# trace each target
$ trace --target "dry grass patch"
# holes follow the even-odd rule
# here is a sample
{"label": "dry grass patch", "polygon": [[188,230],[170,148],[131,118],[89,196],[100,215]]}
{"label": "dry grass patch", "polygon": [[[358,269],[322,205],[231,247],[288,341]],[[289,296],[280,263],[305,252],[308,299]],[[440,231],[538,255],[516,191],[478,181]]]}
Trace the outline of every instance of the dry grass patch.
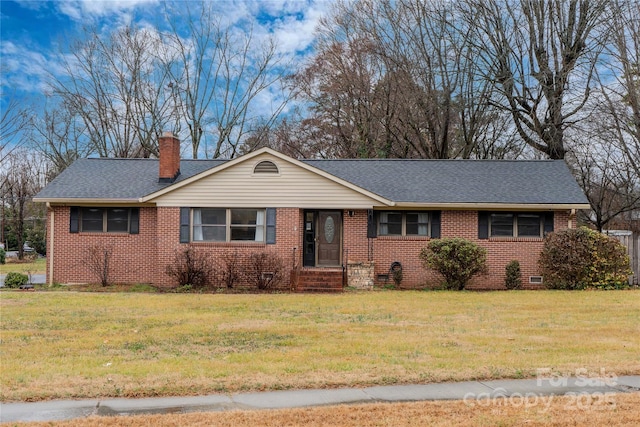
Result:
{"label": "dry grass patch", "polygon": [[586,426],[605,425],[610,427],[640,425],[640,393],[628,394],[614,394],[599,398],[589,396],[541,397],[538,401],[520,402],[479,402],[445,401],[390,404],[370,404],[347,406],[335,406],[282,410],[254,411],[243,411],[123,417],[96,417],[60,422],[34,423],[17,423],[16,426],[42,427],[46,426],[67,427],[114,427],[124,425],[131,427],[164,426],[187,426],[249,427],[258,426],[270,427],[299,426],[313,427],[318,426],[370,427],[379,426],[515,426],[549,427],[554,426]]}
{"label": "dry grass patch", "polygon": [[617,375],[640,374],[637,350],[640,346],[640,291],[595,292],[527,291],[480,293],[462,292],[374,292],[333,295],[224,295],[84,293],[64,292],[0,293],[1,327],[0,360],[1,401],[26,401],[63,398],[167,396],[172,395],[199,395],[221,392],[359,386],[485,379],[533,377],[539,367],[566,375],[584,369],[597,375],[602,369]]}

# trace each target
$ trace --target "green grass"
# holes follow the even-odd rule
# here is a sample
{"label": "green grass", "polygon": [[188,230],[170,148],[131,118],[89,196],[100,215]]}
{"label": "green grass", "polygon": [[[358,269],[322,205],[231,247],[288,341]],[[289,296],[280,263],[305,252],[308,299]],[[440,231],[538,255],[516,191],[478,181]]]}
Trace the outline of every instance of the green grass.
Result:
{"label": "green grass", "polygon": [[6,258],[6,263],[1,265],[0,266],[0,274],[6,274],[10,272],[28,273],[35,274],[45,274],[46,268],[46,258],[38,258],[34,261],[24,262],[11,258]]}
{"label": "green grass", "polygon": [[640,374],[640,291],[589,292],[533,291],[473,293],[469,292],[368,292],[333,295],[249,295],[38,292],[34,293],[0,292],[1,325],[0,360],[1,401],[112,396],[188,395],[221,392],[321,387],[338,387],[459,380],[532,377],[540,367],[564,374],[575,374],[579,368],[596,375],[603,369],[610,375]]}

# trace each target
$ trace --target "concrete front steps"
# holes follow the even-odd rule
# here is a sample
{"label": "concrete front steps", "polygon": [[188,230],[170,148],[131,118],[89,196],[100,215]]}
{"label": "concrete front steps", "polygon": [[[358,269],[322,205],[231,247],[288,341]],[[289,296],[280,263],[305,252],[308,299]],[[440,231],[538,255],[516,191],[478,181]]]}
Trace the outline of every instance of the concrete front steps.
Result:
{"label": "concrete front steps", "polygon": [[295,288],[295,292],[307,292],[330,293],[343,292],[343,268],[303,268],[297,271],[297,280]]}

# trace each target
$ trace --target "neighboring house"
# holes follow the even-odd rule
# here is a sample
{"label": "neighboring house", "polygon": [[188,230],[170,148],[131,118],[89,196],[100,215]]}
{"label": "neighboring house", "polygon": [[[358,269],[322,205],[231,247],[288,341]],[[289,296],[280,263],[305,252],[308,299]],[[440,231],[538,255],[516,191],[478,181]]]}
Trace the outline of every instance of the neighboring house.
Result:
{"label": "neighboring house", "polygon": [[489,272],[473,279],[470,288],[503,288],[505,266],[513,259],[520,261],[525,287],[541,287],[537,263],[546,232],[575,227],[575,210],[590,208],[587,200],[563,161],[402,160],[398,159],[346,160],[297,160],[266,148],[232,160],[180,160],[180,140],[167,133],[159,140],[160,159],[83,159],[76,161],[33,199],[48,204],[47,274],[49,283],[96,282],[85,265],[90,246],[101,245],[112,248],[111,268],[114,283],[150,283],[162,286],[174,285],[164,269],[174,260],[176,251],[189,245],[216,258],[232,252],[245,260],[250,253],[269,250],[280,256],[287,269],[284,287],[301,290],[335,281],[341,287],[344,268],[349,285],[364,287],[391,282],[391,266],[402,267],[402,287],[438,286],[440,277],[423,267],[418,255],[431,238],[464,237],[488,249]]}

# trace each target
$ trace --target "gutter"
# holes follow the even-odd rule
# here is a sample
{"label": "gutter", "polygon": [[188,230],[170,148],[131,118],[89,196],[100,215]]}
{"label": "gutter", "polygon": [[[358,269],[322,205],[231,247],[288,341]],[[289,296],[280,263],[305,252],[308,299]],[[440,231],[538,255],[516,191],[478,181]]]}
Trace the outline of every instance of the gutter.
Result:
{"label": "gutter", "polygon": [[154,206],[154,203],[143,203],[140,199],[136,198],[131,199],[131,198],[124,199],[120,198],[106,198],[102,199],[88,198],[62,199],[58,198],[33,198],[33,202],[47,203],[47,206],[53,205],[58,206],[76,206],[89,205],[93,206],[97,205],[104,206],[114,205],[141,206]]}
{"label": "gutter", "polygon": [[398,202],[394,205],[399,208],[423,208],[449,210],[461,210],[465,209],[474,210],[512,210],[516,209],[543,210],[571,210],[574,212],[579,209],[589,209],[592,207],[588,204],[546,204],[542,203],[538,204],[516,203],[428,203],[406,202]]}

